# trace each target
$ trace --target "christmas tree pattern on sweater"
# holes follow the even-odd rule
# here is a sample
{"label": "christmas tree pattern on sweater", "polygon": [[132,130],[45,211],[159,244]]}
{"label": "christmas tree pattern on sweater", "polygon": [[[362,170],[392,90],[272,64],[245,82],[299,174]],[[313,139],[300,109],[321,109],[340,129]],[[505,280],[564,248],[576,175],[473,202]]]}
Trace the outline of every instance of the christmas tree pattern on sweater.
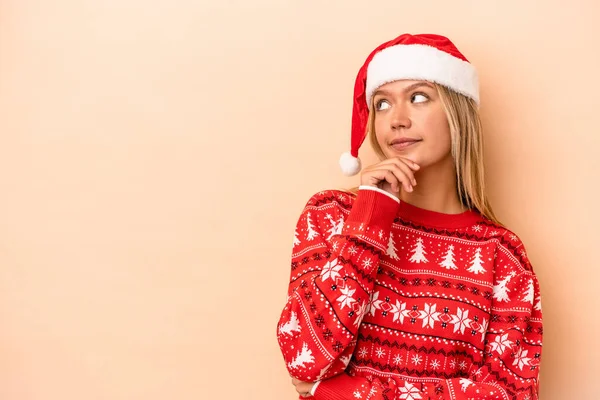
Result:
{"label": "christmas tree pattern on sweater", "polygon": [[277,327],[277,338],[290,375],[302,381],[319,382],[312,398],[319,400],[360,399],[537,399],[539,370],[543,330],[539,284],[530,264],[523,245],[516,235],[472,212],[452,216],[426,211],[395,200],[375,190],[360,189],[357,195],[339,191],[321,191],[309,200],[299,218],[294,234],[288,297]]}

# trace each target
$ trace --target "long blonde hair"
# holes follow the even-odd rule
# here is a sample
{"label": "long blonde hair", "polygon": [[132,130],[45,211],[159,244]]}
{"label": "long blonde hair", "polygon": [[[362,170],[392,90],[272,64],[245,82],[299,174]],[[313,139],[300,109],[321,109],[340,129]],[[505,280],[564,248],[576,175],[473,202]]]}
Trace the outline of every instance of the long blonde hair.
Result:
{"label": "long blonde hair", "polygon": [[[494,213],[485,191],[485,184],[483,154],[483,131],[478,107],[474,100],[438,84],[434,84],[440,97],[449,124],[451,139],[451,153],[454,160],[457,180],[457,193],[461,203],[465,208],[477,210],[481,215],[497,224],[502,225]],[[373,149],[381,161],[386,158],[380,147],[375,134],[375,120],[374,105],[372,102],[366,129],[366,133]],[[353,193],[357,193],[358,187],[347,190]]]}

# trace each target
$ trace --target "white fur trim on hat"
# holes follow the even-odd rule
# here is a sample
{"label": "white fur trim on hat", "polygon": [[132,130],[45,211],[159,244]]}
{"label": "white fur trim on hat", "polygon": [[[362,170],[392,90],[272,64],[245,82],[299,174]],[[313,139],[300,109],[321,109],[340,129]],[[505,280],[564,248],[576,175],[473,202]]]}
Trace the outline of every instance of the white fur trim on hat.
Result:
{"label": "white fur trim on hat", "polygon": [[361,162],[359,158],[354,156],[349,152],[345,152],[340,156],[339,164],[343,173],[348,176],[352,176],[357,174],[361,169]]}
{"label": "white fur trim on hat", "polygon": [[374,56],[368,66],[366,84],[366,96],[367,104],[370,108],[372,94],[375,90],[384,84],[401,79],[424,80],[438,83],[473,99],[479,105],[479,88],[478,77],[475,67],[468,62],[453,56],[432,46],[417,44],[411,45],[396,45],[383,49]]}

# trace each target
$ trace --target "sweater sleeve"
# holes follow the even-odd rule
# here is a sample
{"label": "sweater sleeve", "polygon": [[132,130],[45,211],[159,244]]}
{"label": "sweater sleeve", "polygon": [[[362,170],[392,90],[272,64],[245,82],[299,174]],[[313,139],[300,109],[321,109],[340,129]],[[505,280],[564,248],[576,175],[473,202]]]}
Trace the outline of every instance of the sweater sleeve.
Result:
{"label": "sweater sleeve", "polygon": [[356,344],[356,333],[364,315],[372,292],[381,254],[386,251],[391,227],[399,206],[398,201],[376,190],[361,188],[351,206],[348,194],[336,191],[321,192],[310,199],[299,217],[296,227],[287,302],[281,314],[277,329],[278,342],[290,375],[302,381],[312,382],[339,374],[345,370]]}
{"label": "sweater sleeve", "polygon": [[473,368],[468,377],[462,377],[442,380],[432,383],[412,383],[389,379],[385,380],[369,377],[352,377],[347,374],[322,381],[316,389],[314,395],[314,400],[351,400],[370,392],[369,400],[413,399],[446,400],[483,400],[502,399],[535,400],[539,399],[539,367],[541,359],[542,335],[542,320],[540,290],[538,281],[527,259],[523,244],[511,233],[513,239],[500,246],[496,258],[496,275],[490,320],[485,335],[485,350],[483,362]]}

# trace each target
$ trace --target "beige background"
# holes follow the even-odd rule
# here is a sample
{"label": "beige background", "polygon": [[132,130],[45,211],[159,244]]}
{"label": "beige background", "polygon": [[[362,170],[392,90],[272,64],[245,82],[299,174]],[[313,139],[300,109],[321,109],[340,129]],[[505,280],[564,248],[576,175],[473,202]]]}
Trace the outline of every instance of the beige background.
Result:
{"label": "beige background", "polygon": [[545,325],[541,399],[598,398],[598,266],[598,122],[600,7],[593,1],[550,2],[496,1],[295,1],[1,0],[0,7],[0,397],[5,400],[186,399],[295,399],[275,338],[277,320],[285,299],[294,224],[306,200],[318,190],[354,185],[357,179],[343,179],[337,168],[338,155],[348,148],[352,88],[359,66],[374,46],[403,32],[447,34],[480,70],[489,191],[499,217],[524,240],[542,285]]}

